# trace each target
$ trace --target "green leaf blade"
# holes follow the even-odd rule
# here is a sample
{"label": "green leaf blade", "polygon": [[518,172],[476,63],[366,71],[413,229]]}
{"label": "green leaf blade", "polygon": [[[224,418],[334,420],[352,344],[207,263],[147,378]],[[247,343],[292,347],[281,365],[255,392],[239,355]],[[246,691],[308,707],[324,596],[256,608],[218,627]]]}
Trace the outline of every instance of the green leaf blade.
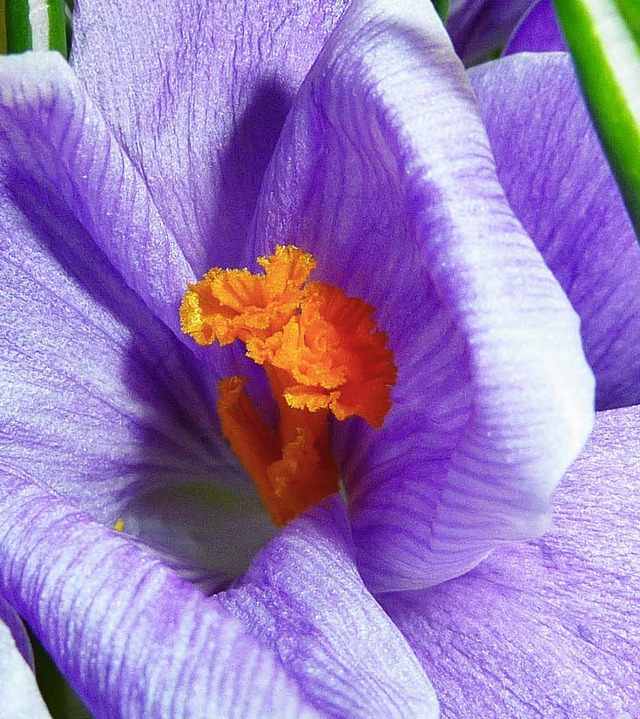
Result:
{"label": "green leaf blade", "polygon": [[565,38],[570,49],[591,114],[638,236],[640,238],[640,7],[633,0],[553,0]]}

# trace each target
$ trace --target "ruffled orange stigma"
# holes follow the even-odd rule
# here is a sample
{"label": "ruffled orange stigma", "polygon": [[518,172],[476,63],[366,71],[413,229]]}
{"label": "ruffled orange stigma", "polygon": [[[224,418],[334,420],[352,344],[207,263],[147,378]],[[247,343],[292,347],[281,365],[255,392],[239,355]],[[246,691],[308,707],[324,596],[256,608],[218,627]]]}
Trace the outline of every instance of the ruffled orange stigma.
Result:
{"label": "ruffled orange stigma", "polygon": [[255,483],[275,523],[281,526],[338,489],[338,469],[329,444],[329,412],[340,420],[356,415],[378,429],[391,407],[391,387],[395,384],[397,372],[386,334],[375,327],[374,309],[359,298],[347,297],[341,289],[318,281],[307,282],[316,262],[310,254],[293,246],[278,247],[272,256],[257,260],[266,273],[254,275],[247,270],[212,270],[186,293],[180,312],[183,331],[204,345],[218,341],[223,346],[239,339],[246,345],[248,357],[265,368],[279,411],[278,427],[272,431],[244,393],[244,380],[235,376],[220,382],[219,411],[223,433]]}
{"label": "ruffled orange stigma", "polygon": [[268,258],[259,258],[258,263],[266,270],[264,275],[251,274],[248,269],[230,270],[212,268],[199,283],[191,285],[183,301],[180,312],[182,330],[193,337],[200,345],[207,345],[217,341],[224,346],[238,339],[246,342],[259,337],[267,337],[278,331],[297,310],[300,300],[301,288],[317,264],[311,255],[291,246],[277,248],[276,252]]}

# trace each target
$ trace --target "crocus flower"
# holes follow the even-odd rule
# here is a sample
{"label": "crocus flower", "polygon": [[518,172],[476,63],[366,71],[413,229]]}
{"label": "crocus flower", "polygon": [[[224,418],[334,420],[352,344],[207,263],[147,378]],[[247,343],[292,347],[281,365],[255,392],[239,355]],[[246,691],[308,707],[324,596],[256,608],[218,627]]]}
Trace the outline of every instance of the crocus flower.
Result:
{"label": "crocus flower", "polygon": [[[592,419],[593,367],[599,409],[637,403],[637,255],[632,232],[564,56],[519,56],[479,69],[471,76],[478,102],[434,12],[407,3],[359,2],[346,9],[332,3],[305,6],[155,3],[147,15],[127,3],[77,3],[72,70],[56,55],[25,55],[0,63],[1,154],[3,439],[0,592],[38,634],[97,717],[437,716],[437,696],[449,716],[530,716],[551,705],[577,716],[611,708],[632,714],[635,689],[620,681],[639,643],[630,631],[614,660],[605,627],[630,615],[634,588],[617,556],[628,543],[601,540],[612,526],[626,533],[633,516],[615,513],[620,488],[597,461],[620,445],[607,424],[625,422],[624,448],[639,441],[627,416],[607,416],[566,494],[557,535],[515,549],[505,548],[461,578],[498,546],[539,535],[548,526],[550,494],[584,441]],[[181,331],[178,311],[188,287],[213,267],[259,269],[257,261],[293,244],[314,255],[316,279],[370,305],[394,355],[397,377],[388,414],[378,430],[356,416],[331,425],[331,445],[344,480],[349,512],[336,494],[289,523],[246,565],[275,530],[221,431],[217,410],[219,380],[240,375],[265,422],[273,408],[264,376],[239,345],[199,347]],[[590,512],[595,480],[606,499],[603,521]],[[601,675],[594,678],[579,662],[586,645]],[[576,600],[567,587],[586,575],[590,583]],[[558,659],[572,680],[553,684]],[[633,473],[622,452],[615,472]],[[548,642],[526,647],[539,628]],[[527,582],[540,591],[525,602]],[[591,527],[583,547],[575,534]],[[573,512],[584,518],[576,533]]]}

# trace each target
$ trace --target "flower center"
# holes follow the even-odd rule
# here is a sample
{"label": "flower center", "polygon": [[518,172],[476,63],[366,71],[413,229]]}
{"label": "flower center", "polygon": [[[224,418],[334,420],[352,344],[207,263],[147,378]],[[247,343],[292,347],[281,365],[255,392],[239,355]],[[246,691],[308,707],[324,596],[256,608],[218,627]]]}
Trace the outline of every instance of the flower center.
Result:
{"label": "flower center", "polygon": [[339,470],[330,448],[329,414],[341,421],[357,415],[378,429],[392,405],[390,395],[397,372],[386,334],[376,327],[373,307],[358,298],[348,297],[338,287],[308,279],[317,264],[312,255],[294,246],[279,246],[271,257],[257,259],[265,274],[253,274],[246,269],[211,269],[200,282],[190,286],[180,309],[182,329],[200,344],[244,342],[247,356],[264,368],[279,412],[277,427],[271,428],[245,394],[245,379],[235,376],[220,381],[218,409],[223,433],[254,482],[274,522],[280,527],[338,489]]}

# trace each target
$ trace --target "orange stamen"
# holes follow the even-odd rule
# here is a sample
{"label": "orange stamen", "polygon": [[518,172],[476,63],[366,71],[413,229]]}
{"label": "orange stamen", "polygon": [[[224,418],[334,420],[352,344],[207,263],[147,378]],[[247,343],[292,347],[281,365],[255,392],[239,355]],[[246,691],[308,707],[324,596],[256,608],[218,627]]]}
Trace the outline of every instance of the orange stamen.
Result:
{"label": "orange stamen", "polygon": [[265,368],[279,412],[277,431],[272,432],[244,392],[244,379],[235,376],[219,383],[220,398],[218,405],[223,433],[254,482],[274,522],[281,526],[338,489],[339,470],[331,451],[329,436],[329,413],[341,420],[357,415],[378,429],[392,405],[390,394],[397,372],[385,333],[378,329],[373,319],[374,309],[362,300],[346,296],[341,289],[318,281],[307,282],[317,263],[310,254],[293,246],[278,246],[273,256],[257,259],[266,272],[262,275],[243,270],[212,269],[200,282],[190,286],[180,309],[182,329],[203,346],[217,341],[223,346],[239,339],[246,345],[248,357]]}

